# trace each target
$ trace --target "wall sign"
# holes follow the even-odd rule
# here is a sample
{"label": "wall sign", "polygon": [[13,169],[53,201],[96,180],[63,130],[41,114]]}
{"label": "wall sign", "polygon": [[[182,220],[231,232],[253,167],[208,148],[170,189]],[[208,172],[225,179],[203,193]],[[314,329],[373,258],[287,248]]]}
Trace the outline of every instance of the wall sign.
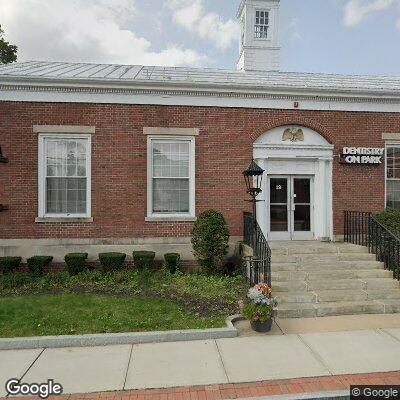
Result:
{"label": "wall sign", "polygon": [[384,148],[380,148],[350,147],[344,147],[340,155],[340,163],[347,164],[354,164],[375,165],[379,165],[383,163]]}

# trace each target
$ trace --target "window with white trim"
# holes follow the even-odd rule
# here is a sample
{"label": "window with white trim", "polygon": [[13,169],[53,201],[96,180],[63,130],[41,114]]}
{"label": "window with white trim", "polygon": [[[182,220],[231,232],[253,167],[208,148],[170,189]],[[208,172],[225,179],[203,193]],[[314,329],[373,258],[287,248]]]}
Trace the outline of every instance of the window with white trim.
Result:
{"label": "window with white trim", "polygon": [[258,39],[266,39],[268,38],[269,18],[269,12],[267,11],[256,11],[255,20],[255,38]]}
{"label": "window with white trim", "polygon": [[388,208],[400,210],[400,144],[396,145],[388,144],[386,147],[386,207]]}
{"label": "window with white trim", "polygon": [[80,217],[85,218],[90,217],[91,212],[90,185],[91,187],[90,176],[91,143],[90,135],[76,135],[44,134],[39,136],[39,217],[51,217],[66,218],[71,217],[78,218]]}
{"label": "window with white trim", "polygon": [[195,217],[195,171],[195,163],[194,154],[195,140],[191,137],[172,137],[168,138],[154,137],[148,137],[148,194],[149,198],[148,209],[148,217]]}

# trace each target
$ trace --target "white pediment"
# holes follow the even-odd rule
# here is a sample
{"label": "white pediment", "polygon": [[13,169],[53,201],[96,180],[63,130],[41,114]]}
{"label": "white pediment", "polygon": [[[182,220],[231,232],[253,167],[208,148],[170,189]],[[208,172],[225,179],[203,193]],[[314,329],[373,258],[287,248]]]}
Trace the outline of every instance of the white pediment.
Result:
{"label": "white pediment", "polygon": [[281,126],[273,129],[263,134],[255,141],[254,145],[269,145],[295,147],[322,146],[333,147],[325,138],[315,131],[309,128],[297,125],[288,125],[286,126]]}

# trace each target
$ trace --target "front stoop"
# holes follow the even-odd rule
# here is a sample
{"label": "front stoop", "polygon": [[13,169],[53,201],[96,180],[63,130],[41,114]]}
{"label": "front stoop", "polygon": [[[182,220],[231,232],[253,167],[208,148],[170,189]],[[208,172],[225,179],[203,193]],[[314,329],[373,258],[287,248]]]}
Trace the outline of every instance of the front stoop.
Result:
{"label": "front stoop", "polygon": [[273,289],[279,303],[277,314],[279,318],[301,318],[345,315],[368,314],[400,313],[400,286],[398,281],[393,279],[392,272],[384,269],[384,264],[376,261],[374,254],[369,254],[365,247],[344,243],[296,242],[275,242],[271,244],[272,250],[272,262],[271,266]]}

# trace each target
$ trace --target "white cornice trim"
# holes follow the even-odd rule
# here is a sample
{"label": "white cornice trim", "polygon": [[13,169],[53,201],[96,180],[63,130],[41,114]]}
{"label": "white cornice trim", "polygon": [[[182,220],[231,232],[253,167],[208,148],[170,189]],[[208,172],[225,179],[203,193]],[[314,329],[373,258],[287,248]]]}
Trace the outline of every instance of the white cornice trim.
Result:
{"label": "white cornice trim", "polygon": [[52,102],[130,104],[206,106],[215,107],[269,108],[274,109],[295,109],[294,102],[299,102],[299,110],[353,111],[376,112],[389,112],[400,113],[400,94],[375,94],[369,96],[365,93],[357,95],[348,92],[340,94],[330,95],[326,94],[322,95],[316,92],[305,93],[290,91],[285,92],[254,90],[234,90],[233,88],[222,90],[211,88],[200,90],[193,88],[168,88],[165,84],[161,86],[143,87],[83,86],[65,85],[37,85],[5,84],[0,82],[0,101]]}

